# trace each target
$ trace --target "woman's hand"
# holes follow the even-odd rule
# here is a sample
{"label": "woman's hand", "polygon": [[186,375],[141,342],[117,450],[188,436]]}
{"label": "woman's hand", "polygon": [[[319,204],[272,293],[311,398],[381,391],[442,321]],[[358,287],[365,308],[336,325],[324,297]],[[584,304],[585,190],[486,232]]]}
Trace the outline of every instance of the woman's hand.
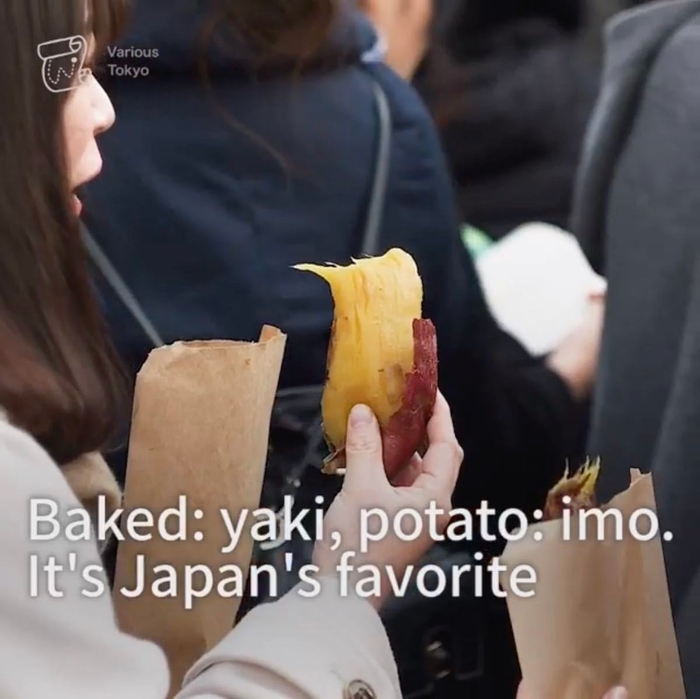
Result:
{"label": "woman's hand", "polygon": [[[623,687],[617,687],[609,690],[601,699],[630,699],[629,693]],[[516,699],[536,699],[536,698],[527,693],[522,682],[521,682]]]}
{"label": "woman's hand", "polygon": [[[417,454],[392,485],[387,479],[382,458],[382,443],[380,429],[375,416],[366,406],[356,406],[349,419],[345,450],[346,468],[344,486],[327,513],[323,528],[329,538],[317,543],[314,553],[314,562],[322,576],[338,576],[336,568],[345,552],[357,554],[348,560],[355,570],[362,565],[372,565],[381,572],[382,590],[379,597],[370,597],[369,601],[378,609],[391,591],[386,572],[391,567],[399,581],[410,564],[417,562],[433,544],[427,511],[433,502],[445,514],[434,518],[436,534],[442,535],[450,519],[451,499],[463,458],[463,452],[455,437],[449,406],[442,395],[438,394],[433,416],[428,426],[429,447],[422,460]],[[361,551],[360,542],[361,537],[360,522],[361,512],[377,508],[388,515],[389,533],[380,540],[369,542],[366,553]],[[421,534],[416,540],[404,541],[395,534],[391,525],[396,514],[405,508],[418,512],[423,525]],[[411,533],[415,524],[411,518],[404,518],[404,533]],[[340,533],[342,543],[333,551],[332,532]],[[354,585],[351,575],[349,589]]]}
{"label": "woman's hand", "polygon": [[368,15],[388,45],[388,53],[386,61],[398,74],[410,81],[426,53],[429,45],[429,36],[434,10],[434,0],[360,0],[359,5]]}
{"label": "woman's hand", "polygon": [[587,311],[582,322],[547,359],[547,364],[550,369],[560,375],[567,385],[576,400],[585,400],[590,394],[593,387],[597,370],[605,315],[606,298],[604,294],[595,294],[590,297]]}

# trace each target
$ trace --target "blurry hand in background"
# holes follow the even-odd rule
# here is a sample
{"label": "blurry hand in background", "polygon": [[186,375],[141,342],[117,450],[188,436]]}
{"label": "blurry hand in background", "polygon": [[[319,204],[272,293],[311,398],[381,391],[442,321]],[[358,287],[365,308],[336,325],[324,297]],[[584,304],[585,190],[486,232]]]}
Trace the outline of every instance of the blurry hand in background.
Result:
{"label": "blurry hand in background", "polygon": [[430,30],[434,11],[434,0],[358,0],[360,8],[365,11],[387,44],[388,50],[386,61],[399,75],[410,81],[426,53],[429,45]]}
{"label": "blurry hand in background", "polygon": [[589,397],[593,387],[597,370],[605,315],[605,294],[594,294],[589,300],[589,307],[583,320],[579,325],[547,359],[547,364],[551,370],[559,374],[577,400],[583,400]]}

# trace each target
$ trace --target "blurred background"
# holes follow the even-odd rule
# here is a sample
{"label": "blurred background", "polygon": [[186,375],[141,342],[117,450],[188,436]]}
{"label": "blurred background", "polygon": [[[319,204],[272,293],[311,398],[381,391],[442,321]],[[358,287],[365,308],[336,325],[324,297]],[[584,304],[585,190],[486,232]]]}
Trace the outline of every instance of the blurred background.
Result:
{"label": "blurred background", "polygon": [[415,74],[414,83],[428,105],[439,129],[455,182],[463,220],[497,239],[528,221],[540,221],[568,228],[574,178],[578,164],[583,136],[598,94],[603,47],[603,27],[612,15],[642,3],[607,0],[436,0],[432,39],[426,55]]}

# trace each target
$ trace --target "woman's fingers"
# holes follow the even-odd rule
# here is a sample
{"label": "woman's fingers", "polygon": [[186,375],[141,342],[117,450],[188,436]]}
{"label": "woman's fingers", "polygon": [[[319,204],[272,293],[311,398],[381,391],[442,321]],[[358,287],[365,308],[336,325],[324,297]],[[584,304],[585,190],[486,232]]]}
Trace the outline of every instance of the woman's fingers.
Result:
{"label": "woman's fingers", "polygon": [[[416,454],[409,463],[393,480],[393,487],[420,487],[437,499],[443,500],[450,497],[454,489],[463,457],[463,452],[456,439],[449,406],[443,395],[438,392],[433,414],[427,428],[429,444],[428,450],[423,459]],[[352,409],[348,422],[345,450],[346,469],[345,474],[345,487],[374,488],[389,485],[383,461],[382,436],[379,423],[369,407],[360,404]]]}
{"label": "woman's fingers", "polygon": [[432,416],[427,427],[428,437],[430,444],[444,442],[452,442],[457,443],[451,413],[450,407],[442,393],[438,390]]}
{"label": "woman's fingers", "polygon": [[364,405],[357,405],[352,410],[348,421],[345,450],[346,471],[344,485],[349,488],[375,488],[388,483],[385,472],[382,455],[382,440],[380,428],[377,420],[370,408]]}
{"label": "woman's fingers", "polygon": [[416,480],[415,485],[426,488],[437,493],[452,493],[456,483],[464,454],[456,438],[449,405],[442,394],[438,392],[433,415],[428,425],[429,448],[423,459],[423,470],[421,474]]}
{"label": "woman's fingers", "polygon": [[411,487],[422,472],[423,467],[422,458],[417,454],[415,454],[407,465],[392,481],[392,485],[396,487]]}

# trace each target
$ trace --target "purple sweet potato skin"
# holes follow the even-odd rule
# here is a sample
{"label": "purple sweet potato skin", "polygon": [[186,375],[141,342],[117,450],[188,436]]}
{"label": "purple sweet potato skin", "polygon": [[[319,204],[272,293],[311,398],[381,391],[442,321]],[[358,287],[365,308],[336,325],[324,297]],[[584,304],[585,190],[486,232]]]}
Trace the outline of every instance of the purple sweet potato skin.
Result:
{"label": "purple sweet potato skin", "polygon": [[429,319],[414,319],[413,324],[414,348],[414,371],[407,375],[402,407],[394,414],[383,431],[383,454],[386,473],[389,480],[394,479],[425,443],[427,435],[427,425],[432,415],[437,395],[438,373],[437,341],[435,327]]}

